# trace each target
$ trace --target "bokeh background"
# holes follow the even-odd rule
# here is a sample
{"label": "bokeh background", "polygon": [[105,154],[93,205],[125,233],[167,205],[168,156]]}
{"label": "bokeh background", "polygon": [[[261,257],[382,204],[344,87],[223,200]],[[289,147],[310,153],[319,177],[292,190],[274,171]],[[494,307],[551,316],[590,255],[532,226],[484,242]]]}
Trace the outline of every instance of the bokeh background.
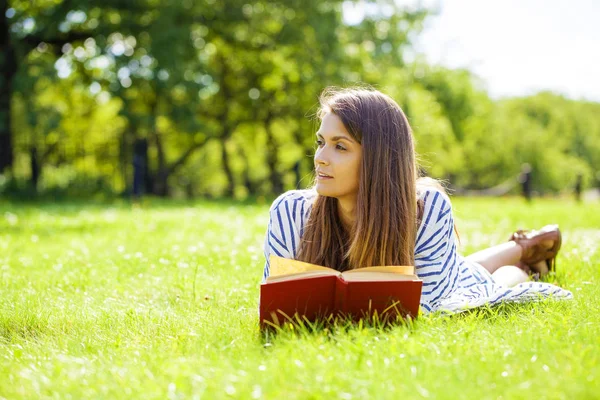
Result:
{"label": "bokeh background", "polygon": [[600,13],[592,1],[549,2],[533,1],[344,1],[322,0],[256,1],[219,0],[0,0],[0,195],[22,198],[43,197],[137,196],[262,198],[311,184],[317,95],[327,86],[370,85],[394,97],[406,112],[414,131],[424,173],[447,181],[458,193],[487,194],[520,193],[519,178],[525,164],[529,164],[532,190],[543,196],[596,188],[600,179],[600,91],[593,66],[598,64],[599,34],[593,25]]}

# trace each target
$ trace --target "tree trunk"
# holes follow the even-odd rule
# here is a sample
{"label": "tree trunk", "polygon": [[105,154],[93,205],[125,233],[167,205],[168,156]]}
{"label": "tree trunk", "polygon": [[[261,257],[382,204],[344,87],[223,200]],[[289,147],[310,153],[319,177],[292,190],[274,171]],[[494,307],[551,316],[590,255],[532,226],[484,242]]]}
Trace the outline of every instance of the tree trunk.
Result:
{"label": "tree trunk", "polygon": [[17,68],[15,53],[10,40],[10,35],[9,24],[6,15],[8,5],[6,1],[0,1],[0,173],[12,168],[13,160],[14,159],[11,123],[12,80]]}
{"label": "tree trunk", "polygon": [[227,178],[227,184],[224,195],[228,197],[232,197],[234,193],[235,185],[234,176],[232,170],[230,166],[230,161],[226,146],[227,141],[224,139],[221,143],[223,168]]}
{"label": "tree trunk", "polygon": [[147,183],[148,151],[148,144],[145,138],[135,140],[133,148],[133,158],[132,162],[133,166],[133,175],[132,194],[134,199],[139,198],[147,192]]}
{"label": "tree trunk", "polygon": [[301,187],[301,182],[302,178],[301,171],[301,162],[299,159],[294,165],[293,169],[295,178],[296,185],[296,189],[300,189]]}
{"label": "tree trunk", "polygon": [[249,172],[250,168],[249,164],[249,160],[248,156],[245,151],[240,151],[240,155],[244,161],[245,167],[242,174],[243,176],[243,181],[249,195],[255,195],[257,194],[257,190],[256,186],[252,180],[251,180]]}
{"label": "tree trunk", "polygon": [[226,145],[234,130],[230,120],[230,102],[234,100],[234,96],[232,96],[228,83],[229,69],[226,60],[223,56],[219,56],[219,60],[221,65],[221,91],[224,101],[224,106],[219,118],[219,119],[222,130],[220,139],[221,145],[223,170],[226,176],[227,182],[225,192],[225,196],[230,197],[234,195],[235,185],[234,176],[230,165],[230,161],[226,146]]}
{"label": "tree trunk", "polygon": [[[300,127],[293,131],[293,136],[296,142],[302,149],[303,156],[298,160],[294,166],[294,170],[297,188],[302,188],[312,184],[310,171],[314,170],[313,160],[314,148],[311,146],[307,146],[304,139],[303,129]],[[304,176],[302,171],[309,171],[308,173],[304,172]]]}
{"label": "tree trunk", "polygon": [[[157,132],[154,132],[154,138],[157,149],[159,163],[156,173],[151,177],[152,185],[152,193],[161,197],[167,197],[170,193],[170,188],[168,184],[168,178],[175,172],[184,165],[187,160],[199,149],[203,147],[207,141],[207,139],[192,145],[176,160],[169,164],[167,162],[161,137]],[[145,171],[149,171],[147,167]]]}
{"label": "tree trunk", "polygon": [[152,119],[151,134],[157,151],[158,165],[154,174],[152,174],[152,193],[160,197],[167,197],[169,193],[168,181],[169,173],[163,144],[161,135],[158,131],[157,121],[158,115],[158,99],[160,94],[155,84],[154,88],[155,92],[155,97],[150,104],[151,108],[150,114]]}
{"label": "tree trunk", "polygon": [[38,184],[41,173],[41,164],[38,155],[37,147],[33,146],[30,149],[30,159],[31,179],[30,181],[33,188],[37,193]]}
{"label": "tree trunk", "polygon": [[169,176],[166,170],[160,168],[156,173],[154,177],[153,186],[153,193],[160,197],[167,197],[169,194],[168,178]]}
{"label": "tree trunk", "polygon": [[152,192],[156,195],[162,197],[167,197],[169,193],[168,181],[169,174],[164,152],[164,149],[161,137],[155,130],[153,134],[157,150],[158,160],[158,167],[156,172],[153,177],[153,183]]}

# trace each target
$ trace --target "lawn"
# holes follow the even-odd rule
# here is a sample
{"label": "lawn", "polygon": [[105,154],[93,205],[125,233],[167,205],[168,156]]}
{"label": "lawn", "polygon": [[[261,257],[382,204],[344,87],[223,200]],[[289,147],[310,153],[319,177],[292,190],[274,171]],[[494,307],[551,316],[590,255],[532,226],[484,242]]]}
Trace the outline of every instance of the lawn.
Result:
{"label": "lawn", "polygon": [[504,241],[516,227],[537,227],[557,221],[563,230],[563,247],[558,260],[558,275],[551,280],[573,291],[575,300],[518,305],[507,305],[451,316],[422,314],[414,324],[381,329],[369,326],[338,326],[314,331],[286,329],[276,335],[260,333],[257,320],[258,288],[263,266],[262,244],[268,217],[268,204],[252,205],[227,202],[147,202],[136,209],[127,204],[21,204],[0,201],[0,398],[15,399],[50,398],[121,398],[166,399],[189,398],[312,398],[357,399],[368,398],[571,399],[600,398],[600,260],[600,204],[578,204],[569,201],[540,200],[528,205],[519,199],[453,199],[464,254]]}

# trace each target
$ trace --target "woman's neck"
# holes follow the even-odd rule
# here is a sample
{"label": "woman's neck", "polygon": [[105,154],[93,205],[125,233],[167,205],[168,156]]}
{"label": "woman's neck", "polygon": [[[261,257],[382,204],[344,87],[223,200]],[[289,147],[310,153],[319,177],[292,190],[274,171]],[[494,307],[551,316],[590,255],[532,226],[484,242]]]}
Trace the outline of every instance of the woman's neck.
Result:
{"label": "woman's neck", "polygon": [[348,199],[349,198],[338,198],[338,214],[343,225],[347,232],[351,231],[353,226],[356,219],[356,197]]}

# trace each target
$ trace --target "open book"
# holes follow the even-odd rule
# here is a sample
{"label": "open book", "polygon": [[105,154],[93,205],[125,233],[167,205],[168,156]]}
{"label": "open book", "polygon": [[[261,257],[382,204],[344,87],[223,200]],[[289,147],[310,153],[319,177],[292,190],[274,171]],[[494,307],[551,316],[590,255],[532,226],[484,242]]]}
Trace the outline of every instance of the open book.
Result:
{"label": "open book", "polygon": [[260,288],[260,321],[262,325],[269,324],[278,325],[293,318],[297,314],[303,319],[314,320],[331,316],[349,316],[355,320],[375,315],[385,319],[408,316],[416,317],[418,313],[422,285],[422,281],[415,275],[413,266],[398,266],[368,267],[351,270],[342,273],[334,269],[270,255],[270,275]]}

